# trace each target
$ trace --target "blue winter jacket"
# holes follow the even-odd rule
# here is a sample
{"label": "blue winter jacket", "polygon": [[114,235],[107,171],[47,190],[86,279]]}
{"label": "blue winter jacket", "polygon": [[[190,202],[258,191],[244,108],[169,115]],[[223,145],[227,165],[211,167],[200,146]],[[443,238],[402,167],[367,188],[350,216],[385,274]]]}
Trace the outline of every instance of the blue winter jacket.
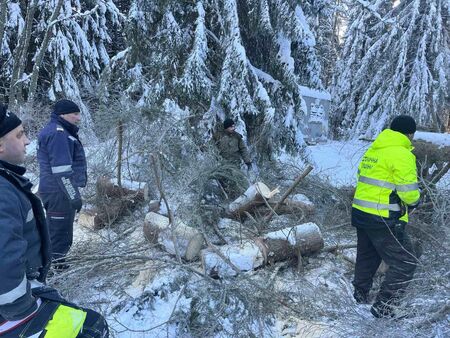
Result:
{"label": "blue winter jacket", "polygon": [[13,165],[0,160],[0,227],[1,231],[0,242],[0,323],[4,320],[16,320],[24,318],[38,308],[35,300],[30,291],[30,281],[36,280],[44,283],[51,261],[51,252],[48,228],[40,199],[31,192],[31,182],[22,176],[25,172],[25,168]]}
{"label": "blue winter jacket", "polygon": [[40,169],[40,174],[39,193],[49,193],[62,192],[69,197],[69,199],[79,198],[79,187],[85,187],[87,182],[87,167],[85,153],[82,145],[78,137],[78,127],[70,123],[52,112],[50,121],[40,133],[38,137],[38,144],[37,157]]}

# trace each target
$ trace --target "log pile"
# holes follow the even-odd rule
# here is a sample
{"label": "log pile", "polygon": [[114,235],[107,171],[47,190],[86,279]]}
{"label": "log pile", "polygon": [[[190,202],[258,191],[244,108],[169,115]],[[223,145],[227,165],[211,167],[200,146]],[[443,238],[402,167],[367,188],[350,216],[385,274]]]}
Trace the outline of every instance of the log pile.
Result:
{"label": "log pile", "polygon": [[[200,257],[204,272],[217,277],[234,276],[241,272],[255,269],[281,261],[296,259],[301,263],[302,257],[318,253],[324,246],[323,238],[319,227],[314,223],[305,223],[294,226],[287,226],[276,231],[263,233],[261,229],[244,239],[240,230],[239,239],[233,236],[228,242],[220,232],[220,236],[223,240],[219,246],[213,245],[206,236],[195,227],[187,225],[175,217],[169,210],[168,217],[158,214],[156,205],[146,216],[143,229],[145,237],[149,242],[161,245],[166,252],[188,261],[192,261]],[[267,227],[271,218],[281,213],[292,213],[300,210],[305,214],[310,214],[314,212],[314,204],[310,202],[306,196],[298,194],[288,198],[298,184],[313,168],[308,167],[294,182],[281,197],[278,197],[279,189],[271,189],[262,182],[254,183],[239,197],[229,204],[225,214],[229,217],[238,220],[247,217]],[[220,223],[213,228],[219,232],[223,230]],[[242,224],[238,223],[240,229]]]}

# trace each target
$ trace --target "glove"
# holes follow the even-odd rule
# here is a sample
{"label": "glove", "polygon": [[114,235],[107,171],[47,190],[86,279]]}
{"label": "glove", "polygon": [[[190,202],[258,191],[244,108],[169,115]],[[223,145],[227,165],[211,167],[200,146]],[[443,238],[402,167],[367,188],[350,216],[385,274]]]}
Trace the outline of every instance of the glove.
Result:
{"label": "glove", "polygon": [[71,200],[70,202],[73,209],[75,209],[77,213],[79,213],[82,207],[82,199],[80,198],[76,198],[78,199]]}
{"label": "glove", "polygon": [[252,168],[252,163],[246,163],[247,167],[247,169],[249,172]]}

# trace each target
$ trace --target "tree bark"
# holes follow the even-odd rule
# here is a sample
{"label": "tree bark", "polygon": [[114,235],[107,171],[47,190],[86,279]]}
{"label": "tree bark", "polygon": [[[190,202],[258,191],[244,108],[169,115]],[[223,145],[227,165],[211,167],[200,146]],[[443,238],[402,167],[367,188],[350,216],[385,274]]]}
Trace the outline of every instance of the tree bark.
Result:
{"label": "tree bark", "polygon": [[204,243],[203,235],[196,229],[187,225],[180,221],[176,220],[173,228],[169,221],[169,218],[153,212],[151,212],[146,215],[143,229],[145,237],[149,242],[161,244],[168,253],[175,255],[176,253],[175,245],[176,246],[181,257],[189,261],[196,259]]}
{"label": "tree bark", "polygon": [[28,6],[23,30],[19,38],[17,45],[14,50],[13,70],[12,73],[9,91],[9,102],[10,106],[15,106],[20,105],[23,100],[22,85],[19,85],[22,76],[27,63],[27,58],[29,51],[29,47],[33,25],[33,21],[37,6],[37,0],[32,0]]}
{"label": "tree bark", "polygon": [[237,271],[226,262],[228,260],[242,271],[247,271],[280,261],[296,258],[299,252],[303,256],[314,254],[323,248],[323,239],[317,225],[313,223],[305,223],[295,227],[283,229],[278,231],[266,234],[263,238],[259,237],[240,244],[232,244],[219,247],[220,254],[209,248],[202,250],[201,253],[202,265],[205,272],[211,275],[220,277],[237,275]]}
{"label": "tree bark", "polygon": [[28,101],[33,101],[36,93],[38,77],[39,77],[40,69],[42,63],[49,44],[52,33],[52,28],[56,19],[58,17],[64,0],[59,0],[56,5],[48,24],[44,37],[38,52],[36,56],[35,61],[31,75],[31,79],[30,84],[28,95]]}
{"label": "tree bark", "polygon": [[0,46],[1,46],[4,34],[6,24],[7,14],[7,0],[1,0],[0,3]]}

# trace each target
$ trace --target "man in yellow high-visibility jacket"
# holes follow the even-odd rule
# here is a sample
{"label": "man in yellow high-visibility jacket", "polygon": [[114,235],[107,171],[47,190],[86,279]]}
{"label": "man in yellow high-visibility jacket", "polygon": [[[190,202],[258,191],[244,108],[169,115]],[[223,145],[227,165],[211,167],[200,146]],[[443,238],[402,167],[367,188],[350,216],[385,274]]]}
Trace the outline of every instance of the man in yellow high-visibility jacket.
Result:
{"label": "man in yellow high-visibility jacket", "polygon": [[382,131],[364,155],[359,165],[358,172],[358,179],[352,207],[352,225],[356,227],[358,240],[355,273],[353,284],[355,288],[354,297],[358,303],[368,303],[369,290],[372,286],[373,278],[382,260],[389,266],[379,292],[371,309],[371,313],[376,317],[393,317],[395,307],[413,276],[417,262],[416,254],[410,239],[405,231],[405,227],[408,221],[408,211],[417,206],[420,198],[415,157],[411,152],[413,148],[411,142],[416,131],[416,124],[413,118],[404,114],[393,119],[389,129]]}

